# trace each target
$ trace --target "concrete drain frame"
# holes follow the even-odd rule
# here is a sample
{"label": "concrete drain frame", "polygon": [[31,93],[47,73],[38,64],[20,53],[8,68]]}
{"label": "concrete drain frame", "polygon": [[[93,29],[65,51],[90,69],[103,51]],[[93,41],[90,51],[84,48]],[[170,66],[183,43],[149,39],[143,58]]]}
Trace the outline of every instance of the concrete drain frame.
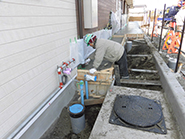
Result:
{"label": "concrete drain frame", "polygon": [[113,108],[110,116],[109,123],[117,125],[146,131],[158,133],[162,134],[166,134],[167,133],[167,129],[166,128],[163,114],[160,102],[161,101],[153,100],[139,96],[131,96],[121,95],[117,95],[115,99]]}

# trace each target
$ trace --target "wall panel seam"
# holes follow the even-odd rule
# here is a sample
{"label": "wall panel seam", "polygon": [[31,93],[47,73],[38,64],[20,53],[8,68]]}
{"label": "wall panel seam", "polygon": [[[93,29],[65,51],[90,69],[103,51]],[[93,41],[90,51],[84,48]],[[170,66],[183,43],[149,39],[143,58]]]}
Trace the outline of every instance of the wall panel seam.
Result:
{"label": "wall panel seam", "polygon": [[6,43],[4,43],[0,44],[1,46],[0,47],[4,45],[17,42],[21,41],[35,38],[49,35],[54,34],[65,31],[70,30],[74,30],[77,28],[72,28],[65,30],[61,30],[49,33],[35,36],[27,38],[21,39],[14,41]]}
{"label": "wall panel seam", "polygon": [[[72,10],[76,10],[74,9],[67,8],[60,6],[62,7],[57,7],[47,6],[39,5],[29,4],[14,2],[9,2],[1,0],[0,2],[2,3],[6,3],[16,5],[30,6],[37,7],[48,8],[61,9]],[[74,5],[73,7],[75,7],[75,3],[70,3]],[[72,6],[71,5],[71,7],[72,7]]]}

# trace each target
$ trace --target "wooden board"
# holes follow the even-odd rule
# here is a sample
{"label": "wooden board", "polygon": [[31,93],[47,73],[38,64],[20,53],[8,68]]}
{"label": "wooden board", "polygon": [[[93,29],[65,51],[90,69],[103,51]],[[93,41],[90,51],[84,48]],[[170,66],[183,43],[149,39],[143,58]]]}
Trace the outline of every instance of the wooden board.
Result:
{"label": "wooden board", "polygon": [[144,38],[144,34],[127,34],[125,35],[129,38],[135,38],[140,39]]}
{"label": "wooden board", "polygon": [[[97,99],[92,98],[94,99],[90,98],[92,99],[85,99],[84,101],[84,105],[87,106],[91,105],[102,104],[104,100],[104,97]],[[81,103],[80,99],[79,101],[74,101],[69,104],[71,105],[76,104],[80,104]]]}
{"label": "wooden board", "polygon": [[131,40],[138,39],[143,39],[144,38],[144,34],[143,33],[141,34],[132,34],[118,35],[114,35],[111,37],[116,38],[123,38],[122,42],[120,43],[123,45],[127,38]]}
{"label": "wooden board", "polygon": [[151,25],[149,24],[144,24],[146,25],[141,25],[141,29],[143,27],[147,27]]}
{"label": "wooden board", "polygon": [[129,21],[143,21],[144,17],[142,16],[138,17],[130,16],[129,19]]}
{"label": "wooden board", "polygon": [[84,80],[84,75],[89,74],[87,75],[97,76],[97,82],[108,83],[112,82],[112,77],[114,68],[112,67],[110,68],[108,68],[100,71],[96,71],[94,75],[93,73],[93,75],[89,73],[89,70],[78,69],[77,72],[78,73],[76,79],[79,80]]}
{"label": "wooden board", "polygon": [[160,81],[150,80],[141,80],[127,79],[120,79],[120,82],[124,84],[132,84],[145,85],[152,85],[157,86],[155,85],[160,86],[161,86],[161,85]]}
{"label": "wooden board", "polygon": [[76,79],[79,80],[83,80],[85,83],[84,75],[85,75],[89,74],[87,75],[97,76],[97,81],[93,82],[95,81],[88,81],[88,91],[89,95],[104,96],[105,96],[112,83],[114,79],[113,76],[114,72],[114,68],[113,66],[111,67],[100,71],[96,71],[93,75],[89,73],[89,70],[78,69],[77,72],[78,73]]}
{"label": "wooden board", "polygon": [[126,44],[127,36],[125,34],[124,37],[121,43],[122,46],[124,46],[125,42]]}

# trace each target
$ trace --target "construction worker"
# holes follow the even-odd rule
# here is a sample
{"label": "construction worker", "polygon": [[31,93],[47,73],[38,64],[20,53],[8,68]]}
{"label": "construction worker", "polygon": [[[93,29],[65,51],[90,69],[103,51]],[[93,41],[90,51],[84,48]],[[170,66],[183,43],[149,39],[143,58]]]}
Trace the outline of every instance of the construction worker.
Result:
{"label": "construction worker", "polygon": [[111,62],[114,62],[119,65],[120,74],[120,78],[124,79],[129,78],[129,76],[127,66],[127,61],[126,52],[124,48],[121,44],[114,41],[103,39],[97,39],[97,37],[95,35],[91,34],[86,34],[84,38],[85,43],[89,46],[89,45],[95,49],[95,59],[93,64],[93,68],[88,71],[92,74],[94,74],[97,70],[97,69],[100,65],[102,63],[103,59],[105,59]]}

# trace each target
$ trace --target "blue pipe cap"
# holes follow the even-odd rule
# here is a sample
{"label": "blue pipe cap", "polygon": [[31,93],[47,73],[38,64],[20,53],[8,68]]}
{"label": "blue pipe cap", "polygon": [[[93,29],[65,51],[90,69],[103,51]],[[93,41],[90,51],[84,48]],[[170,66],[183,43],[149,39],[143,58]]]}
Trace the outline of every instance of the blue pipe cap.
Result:
{"label": "blue pipe cap", "polygon": [[75,104],[71,106],[70,105],[69,110],[70,112],[76,114],[82,112],[84,108],[81,104]]}

